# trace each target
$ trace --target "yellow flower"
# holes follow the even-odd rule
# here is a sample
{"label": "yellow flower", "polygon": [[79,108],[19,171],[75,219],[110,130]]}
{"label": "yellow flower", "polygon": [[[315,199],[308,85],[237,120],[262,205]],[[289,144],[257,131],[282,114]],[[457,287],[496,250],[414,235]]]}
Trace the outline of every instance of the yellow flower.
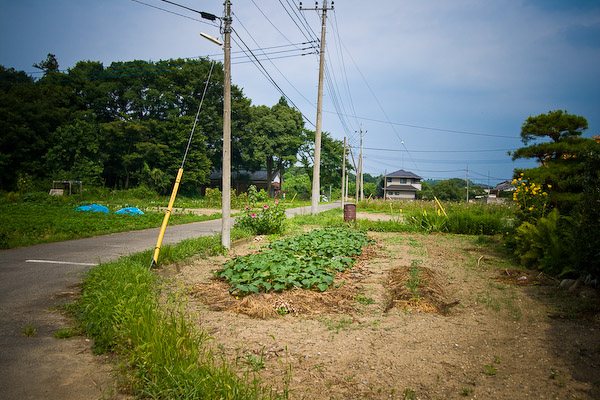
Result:
{"label": "yellow flower", "polygon": [[552,185],[550,184],[546,185],[549,187],[547,188],[552,188]]}
{"label": "yellow flower", "polygon": [[532,205],[530,208],[529,206],[529,211],[532,211],[534,207]]}

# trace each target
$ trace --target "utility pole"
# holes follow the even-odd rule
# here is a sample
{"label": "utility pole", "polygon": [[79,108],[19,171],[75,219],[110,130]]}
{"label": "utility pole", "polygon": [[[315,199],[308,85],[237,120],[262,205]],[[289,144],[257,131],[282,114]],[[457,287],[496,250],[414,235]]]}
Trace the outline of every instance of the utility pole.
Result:
{"label": "utility pole", "polygon": [[223,118],[223,131],[222,174],[222,229],[221,238],[222,245],[228,249],[230,248],[231,214],[231,61],[230,54],[231,50],[230,39],[232,18],[231,17],[231,0],[225,0],[225,15],[223,19],[224,23],[224,95]]}
{"label": "utility pole", "polygon": [[346,137],[344,137],[344,141],[343,160],[342,173],[341,194],[341,208],[344,209],[345,201],[344,197],[345,193],[345,181],[346,173],[345,175],[346,161],[346,148],[347,142]]}
{"label": "utility pole", "polygon": [[466,169],[467,177],[467,193],[466,198],[467,204],[469,201],[469,169],[467,164],[467,171]]}
{"label": "utility pole", "polygon": [[314,164],[313,171],[312,193],[311,204],[311,213],[315,216],[318,212],[318,205],[320,198],[320,166],[321,150],[322,108],[323,86],[323,82],[325,55],[326,24],[327,10],[333,9],[333,3],[331,8],[328,9],[327,0],[323,0],[323,8],[317,8],[318,3],[315,3],[315,8],[307,9],[302,9],[302,2],[300,2],[300,10],[311,10],[322,11],[322,23],[320,47],[319,77],[318,86],[317,113],[316,121],[315,140]]}
{"label": "utility pole", "polygon": [[360,166],[357,167],[357,164],[354,158],[351,145],[349,148],[352,159],[353,164],[356,172],[356,177],[355,175],[356,181],[356,186],[355,184],[356,194],[355,200],[356,204],[358,202],[359,190],[359,172]]}
{"label": "utility pole", "polygon": [[360,195],[361,201],[364,201],[364,189],[363,168],[363,132],[361,127],[360,132],[360,143],[361,147],[360,156]]}
{"label": "utility pole", "polygon": [[384,201],[387,200],[387,170],[386,168],[384,173],[383,190],[383,197]]}

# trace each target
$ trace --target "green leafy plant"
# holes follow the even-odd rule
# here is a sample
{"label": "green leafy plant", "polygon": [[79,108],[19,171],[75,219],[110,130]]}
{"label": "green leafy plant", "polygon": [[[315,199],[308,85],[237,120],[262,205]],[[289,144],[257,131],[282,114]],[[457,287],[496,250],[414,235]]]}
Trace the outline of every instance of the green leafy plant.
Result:
{"label": "green leafy plant", "polygon": [[487,365],[484,365],[485,373],[488,375],[492,376],[497,374],[498,372],[493,365],[494,364],[489,365],[485,364]]}
{"label": "green leafy plant", "polygon": [[236,258],[225,264],[223,269],[215,272],[215,275],[226,279],[232,286],[230,293],[234,295],[245,295],[252,293],[275,291],[280,291],[297,287],[312,290],[325,291],[332,283],[336,273],[351,267],[355,260],[351,258],[361,254],[363,246],[369,243],[366,233],[347,229],[323,229],[300,235],[291,238],[273,242],[269,249],[265,250],[260,253]]}
{"label": "green leafy plant", "polygon": [[571,245],[570,240],[569,230],[572,220],[568,217],[561,216],[558,209],[553,209],[547,216],[539,218],[535,223],[525,222],[520,225],[516,230],[516,248],[515,253],[519,258],[522,264],[528,267],[536,267],[550,274],[558,274],[570,272]]}
{"label": "green leafy plant", "polygon": [[416,391],[410,388],[405,388],[403,394],[403,399],[406,400],[416,400],[417,398]]}
{"label": "green leafy plant", "polygon": [[409,269],[409,277],[405,284],[405,285],[409,290],[413,299],[418,300],[420,299],[420,294],[419,287],[421,283],[420,276],[421,278],[421,269],[420,264],[423,264],[422,260],[411,260],[411,266]]}
{"label": "green leafy plant", "polygon": [[258,208],[258,209],[251,206],[245,206],[242,212],[242,216],[238,218],[235,224],[236,227],[247,230],[256,235],[281,234],[284,230],[284,223],[286,218],[284,208],[279,205],[279,201],[275,199],[275,204],[271,206],[266,204]]}
{"label": "green leafy plant", "polygon": [[22,329],[22,332],[23,336],[30,337],[36,337],[37,335],[37,328],[33,325],[29,324]]}

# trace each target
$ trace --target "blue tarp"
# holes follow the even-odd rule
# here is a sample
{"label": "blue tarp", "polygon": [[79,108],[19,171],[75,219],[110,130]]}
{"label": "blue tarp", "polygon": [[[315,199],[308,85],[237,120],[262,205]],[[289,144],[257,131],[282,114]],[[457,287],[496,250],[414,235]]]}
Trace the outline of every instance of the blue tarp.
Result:
{"label": "blue tarp", "polygon": [[89,205],[81,206],[76,208],[75,210],[78,211],[83,211],[100,212],[109,213],[109,209],[107,207],[95,204],[91,204]]}
{"label": "blue tarp", "polygon": [[133,215],[140,214],[144,214],[142,211],[135,207],[126,207],[115,212],[115,214],[126,214]]}

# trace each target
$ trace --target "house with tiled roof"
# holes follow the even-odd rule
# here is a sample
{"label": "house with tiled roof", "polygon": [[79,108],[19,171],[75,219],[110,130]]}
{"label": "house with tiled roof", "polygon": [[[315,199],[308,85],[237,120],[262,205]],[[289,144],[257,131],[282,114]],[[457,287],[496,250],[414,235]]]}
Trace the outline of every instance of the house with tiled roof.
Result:
{"label": "house with tiled roof", "polygon": [[421,182],[422,178],[412,172],[403,170],[403,169],[384,175],[384,183],[383,187],[384,195],[384,199],[389,200],[412,200],[416,199],[416,192],[421,190]]}

